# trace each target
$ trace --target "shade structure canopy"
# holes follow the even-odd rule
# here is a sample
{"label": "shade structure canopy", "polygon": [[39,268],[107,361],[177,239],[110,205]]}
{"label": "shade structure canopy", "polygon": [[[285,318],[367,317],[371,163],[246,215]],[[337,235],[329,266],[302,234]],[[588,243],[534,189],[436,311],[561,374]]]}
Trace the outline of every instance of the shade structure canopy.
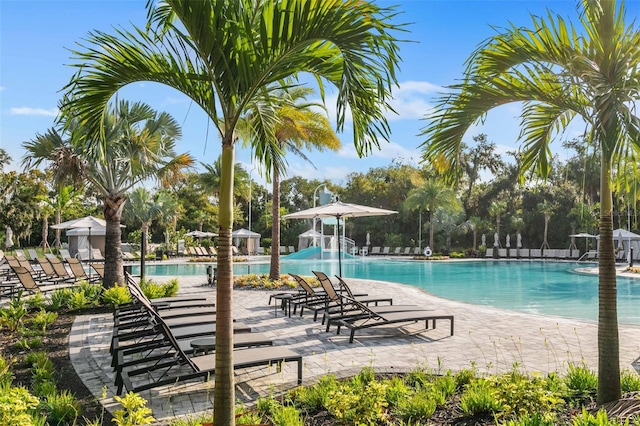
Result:
{"label": "shade structure canopy", "polygon": [[573,234],[569,235],[570,237],[575,238],[597,238],[597,236],[592,234],[586,233],[579,233],[577,234]]}
{"label": "shade structure canopy", "polygon": [[218,234],[211,232],[207,232],[196,230],[195,231],[191,231],[185,234],[185,236],[191,236],[197,238],[201,238],[214,237],[218,236]]}
{"label": "shade structure canopy", "polygon": [[94,217],[90,215],[88,216],[71,220],[54,225],[51,226],[52,229],[62,229],[85,228],[89,228],[106,227],[106,221],[102,219]]}
{"label": "shade structure canopy", "polygon": [[90,215],[84,217],[71,220],[54,225],[51,226],[52,229],[65,229],[88,228],[89,258],[92,261],[92,250],[93,248],[91,234],[91,228],[106,228],[106,222],[104,219],[96,218]]}
{"label": "shade structure canopy", "polygon": [[246,250],[246,254],[250,255],[257,252],[257,249],[260,245],[261,234],[248,230],[244,228],[240,228],[232,232],[232,237],[234,241],[234,246],[239,247],[241,246],[241,240],[246,240],[245,248]]}
{"label": "shade structure canopy", "polygon": [[[395,211],[377,208],[373,207],[335,201],[335,202],[308,209],[288,214],[282,217],[285,219],[309,219],[334,217],[337,220],[338,230],[340,226],[340,219],[348,218],[391,215],[398,213]],[[341,270],[341,244],[338,244],[338,250],[339,272],[340,276],[342,275]]]}

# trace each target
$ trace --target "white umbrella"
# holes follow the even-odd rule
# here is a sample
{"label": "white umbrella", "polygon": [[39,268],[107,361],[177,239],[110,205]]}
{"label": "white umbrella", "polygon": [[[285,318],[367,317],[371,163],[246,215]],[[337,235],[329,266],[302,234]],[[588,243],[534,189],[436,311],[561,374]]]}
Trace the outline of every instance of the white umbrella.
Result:
{"label": "white umbrella", "polygon": [[[283,216],[284,219],[310,219],[335,217],[337,221],[339,235],[340,218],[357,217],[378,216],[396,214],[396,211],[389,210],[336,201],[332,203],[296,212]],[[339,276],[341,276],[341,244],[338,244]]]}
{"label": "white umbrella", "polygon": [[13,232],[11,228],[12,227],[7,226],[6,231],[6,239],[5,246],[8,250],[9,249],[14,245],[13,238]]}
{"label": "white umbrella", "polygon": [[106,221],[89,215],[89,216],[84,217],[64,222],[51,226],[52,229],[65,229],[84,228],[88,228],[88,236],[90,248],[89,251],[89,259],[92,260],[92,253],[91,228],[102,227],[106,227]]}

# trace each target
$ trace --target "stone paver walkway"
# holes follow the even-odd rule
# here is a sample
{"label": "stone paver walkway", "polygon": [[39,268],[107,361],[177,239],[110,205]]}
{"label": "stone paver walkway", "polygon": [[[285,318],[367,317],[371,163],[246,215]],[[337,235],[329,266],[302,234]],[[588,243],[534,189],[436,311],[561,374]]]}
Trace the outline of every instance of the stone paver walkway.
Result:
{"label": "stone paver walkway", "polygon": [[[289,318],[279,313],[275,318],[273,305],[267,305],[269,291],[239,290],[234,292],[234,315],[236,319],[250,325],[253,331],[261,332],[272,338],[275,345],[285,345],[304,356],[304,383],[308,385],[327,373],[345,376],[358,372],[364,367],[371,367],[378,371],[409,371],[419,366],[439,371],[468,368],[474,363],[478,370],[494,373],[509,370],[516,364],[530,372],[566,371],[569,362],[586,362],[590,368],[597,368],[597,328],[596,323],[506,311],[437,298],[415,287],[380,281],[348,280],[354,291],[375,296],[392,296],[395,304],[415,304],[455,316],[455,335],[450,337],[448,321],[438,322],[438,329],[423,331],[418,324],[398,329],[383,330],[379,328],[357,334],[353,344],[349,344],[347,331],[337,336],[334,331],[326,332],[320,322],[314,322],[312,313]],[[70,334],[69,350],[72,363],[85,384],[110,411],[117,407],[112,398],[115,392],[108,349],[111,337],[111,315],[78,316]],[[212,383],[194,382],[142,392],[157,419],[165,419],[212,409]],[[236,371],[237,398],[247,401],[255,400],[256,396],[276,393],[296,386],[296,363],[284,366],[280,373],[267,366]],[[631,363],[640,355],[640,326],[620,326],[621,368],[632,369]],[[205,277],[180,277],[180,294],[205,293],[215,297],[215,290],[203,286]],[[158,282],[166,281],[166,277],[149,277]]]}

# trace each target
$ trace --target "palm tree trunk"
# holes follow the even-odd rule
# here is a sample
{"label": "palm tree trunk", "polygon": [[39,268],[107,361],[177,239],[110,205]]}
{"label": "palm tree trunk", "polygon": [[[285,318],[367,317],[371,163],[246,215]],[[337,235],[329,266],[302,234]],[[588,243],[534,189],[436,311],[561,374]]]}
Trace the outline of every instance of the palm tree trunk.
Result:
{"label": "palm tree trunk", "polygon": [[103,284],[105,288],[109,288],[115,285],[124,286],[124,278],[122,257],[121,250],[121,230],[120,226],[122,210],[126,201],[124,196],[113,195],[106,198],[104,204],[104,215],[106,223],[105,248],[105,265],[104,280]]}
{"label": "palm tree trunk", "polygon": [[235,422],[235,414],[234,410],[235,402],[234,376],[233,363],[233,313],[233,277],[232,238],[233,214],[234,150],[232,135],[228,134],[223,140],[221,159],[221,181],[219,205],[219,227],[217,269],[216,313],[216,345],[215,352],[216,360],[214,398],[214,407],[215,425],[220,426],[233,426]]}
{"label": "palm tree trunk", "polygon": [[42,243],[43,251],[47,251],[45,250],[49,247],[48,240],[48,217],[46,216],[42,218]]}
{"label": "palm tree trunk", "polygon": [[434,248],[434,235],[433,218],[433,214],[430,210],[429,215],[429,231],[430,233],[429,238],[430,244],[429,246],[433,252]]}
{"label": "palm tree trunk", "polygon": [[619,342],[617,308],[617,291],[613,234],[613,227],[612,196],[610,184],[611,170],[610,162],[611,156],[607,156],[603,147],[601,166],[601,208],[600,231],[599,266],[599,301],[598,324],[598,385],[597,402],[600,404],[616,400],[621,398],[619,352]]}
{"label": "palm tree trunk", "polygon": [[279,250],[280,244],[280,205],[279,176],[278,171],[274,168],[273,172],[272,187],[273,198],[272,201],[272,242],[270,270],[269,279],[273,281],[280,279],[280,254]]}
{"label": "palm tree trunk", "polygon": [[[60,248],[62,244],[61,243],[61,230],[56,228],[55,233],[54,247]],[[60,210],[57,210],[55,214],[55,223],[60,225],[61,221],[61,214]]]}

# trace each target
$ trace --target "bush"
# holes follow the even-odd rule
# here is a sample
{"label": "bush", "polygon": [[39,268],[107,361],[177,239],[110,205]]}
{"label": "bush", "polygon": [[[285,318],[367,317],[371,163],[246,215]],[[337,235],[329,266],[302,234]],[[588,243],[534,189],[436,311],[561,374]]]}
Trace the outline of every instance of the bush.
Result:
{"label": "bush", "polygon": [[147,401],[138,394],[129,391],[124,397],[114,396],[115,400],[122,405],[123,409],[114,410],[113,421],[117,426],[134,426],[146,424],[156,421],[151,415],[151,409],[146,407]]}
{"label": "bush", "polygon": [[45,402],[41,404],[42,408],[48,413],[47,417],[52,425],[68,424],[72,424],[75,419],[79,416],[81,408],[79,403],[73,394],[67,390],[61,391],[63,392],[49,394],[46,398]]}
{"label": "bush", "polygon": [[491,384],[486,379],[477,379],[468,386],[463,392],[460,398],[460,406],[464,414],[470,416],[493,414],[503,409],[502,406],[494,394]]}
{"label": "bush", "polygon": [[102,302],[113,307],[127,304],[132,301],[132,297],[127,287],[114,286],[110,288],[103,291],[102,296]]}
{"label": "bush", "polygon": [[166,283],[160,284],[155,283],[152,281],[143,280],[140,284],[140,287],[147,298],[151,299],[165,297],[171,297],[175,296],[178,292],[179,287],[179,283],[177,279],[172,279]]}
{"label": "bush", "polygon": [[585,398],[595,394],[597,390],[598,382],[597,375],[584,364],[577,365],[573,364],[569,364],[569,371],[565,378],[565,384],[570,393],[570,396],[574,397]]}
{"label": "bush", "polygon": [[0,424],[5,425],[30,425],[34,424],[34,419],[31,413],[39,404],[38,398],[34,396],[24,387],[13,387],[9,384],[5,383],[0,386]]}

